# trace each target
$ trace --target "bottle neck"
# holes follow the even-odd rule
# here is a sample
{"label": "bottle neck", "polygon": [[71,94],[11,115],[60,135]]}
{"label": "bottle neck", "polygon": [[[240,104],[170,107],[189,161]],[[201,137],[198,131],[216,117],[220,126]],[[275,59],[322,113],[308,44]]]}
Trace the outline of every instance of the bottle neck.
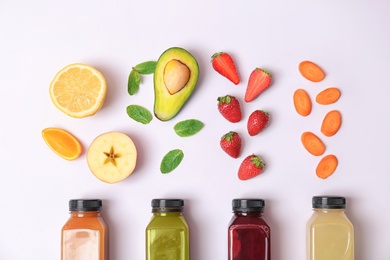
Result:
{"label": "bottle neck", "polygon": [[182,216],[182,212],[153,212],[153,215],[156,216]]}
{"label": "bottle neck", "polygon": [[70,212],[71,217],[76,218],[81,218],[96,217],[100,217],[100,211],[91,211],[81,212],[74,211]]}
{"label": "bottle neck", "polygon": [[313,210],[316,212],[331,213],[343,213],[345,212],[345,208],[338,209],[334,209],[320,208],[314,208]]}
{"label": "bottle neck", "polygon": [[257,217],[261,217],[263,216],[263,212],[261,211],[254,211],[248,212],[234,211],[233,213],[237,216],[241,216],[252,217],[250,216]]}

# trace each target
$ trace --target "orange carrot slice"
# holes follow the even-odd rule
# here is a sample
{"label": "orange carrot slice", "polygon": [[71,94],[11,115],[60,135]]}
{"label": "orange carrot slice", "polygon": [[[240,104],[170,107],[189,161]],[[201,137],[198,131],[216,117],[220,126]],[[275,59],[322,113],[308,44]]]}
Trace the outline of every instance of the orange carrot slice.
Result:
{"label": "orange carrot slice", "polygon": [[329,137],[335,135],[338,131],[341,126],[342,119],[341,114],[338,110],[333,110],[329,112],[328,112],[324,118],[321,127],[321,131],[324,135]]}
{"label": "orange carrot slice", "polygon": [[332,175],[335,171],[338,165],[338,160],[336,156],[331,154],[322,158],[318,164],[316,170],[316,174],[319,178],[324,179],[325,179]]}
{"label": "orange carrot slice", "polygon": [[325,151],[325,146],[321,139],[313,133],[311,132],[304,132],[301,136],[301,141],[304,147],[307,151],[313,155],[318,156],[322,155]]}
{"label": "orange carrot slice", "polygon": [[314,82],[318,82],[324,79],[325,75],[324,71],[316,64],[310,61],[302,61],[299,65],[299,70],[302,76],[310,81]]}
{"label": "orange carrot slice", "polygon": [[295,108],[298,114],[305,117],[306,116],[307,116],[311,113],[312,107],[311,99],[306,91],[302,89],[297,89],[294,93],[293,97],[294,105]]}
{"label": "orange carrot slice", "polygon": [[338,88],[332,87],[333,88],[328,88],[320,92],[316,97],[316,102],[319,104],[326,105],[334,103],[340,98],[341,94],[340,90]]}
{"label": "orange carrot slice", "polygon": [[73,160],[79,157],[82,151],[82,147],[80,143],[73,135],[66,131],[62,129],[58,128],[47,128],[42,131],[42,136],[44,140],[51,149],[57,154],[63,158],[67,160]]}

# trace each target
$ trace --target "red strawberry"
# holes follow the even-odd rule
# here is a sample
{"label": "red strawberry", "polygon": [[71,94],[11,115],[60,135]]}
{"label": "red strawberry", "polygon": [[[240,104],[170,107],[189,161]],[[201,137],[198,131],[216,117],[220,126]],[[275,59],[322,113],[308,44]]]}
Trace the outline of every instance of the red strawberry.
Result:
{"label": "red strawberry", "polygon": [[245,100],[246,102],[250,102],[253,100],[270,86],[271,82],[271,74],[266,70],[258,68],[254,69],[256,70],[253,70],[249,78],[247,87],[245,95]]}
{"label": "red strawberry", "polygon": [[233,123],[239,122],[242,118],[242,114],[239,101],[233,96],[227,95],[222,97],[218,97],[217,102],[218,100],[218,109],[219,111],[222,115],[224,117],[229,121]]}
{"label": "red strawberry", "polygon": [[267,127],[269,122],[269,113],[263,110],[256,110],[249,116],[247,124],[247,129],[250,136],[254,136],[260,133],[263,129]]}
{"label": "red strawberry", "polygon": [[212,56],[212,60],[211,60],[213,68],[220,74],[228,79],[236,85],[240,83],[240,79],[234,62],[230,55],[227,53],[221,52],[217,52]]}
{"label": "red strawberry", "polygon": [[224,135],[223,135],[220,141],[220,145],[223,151],[224,151],[230,156],[234,158],[238,158],[240,154],[242,145],[242,140],[238,133],[231,131]]}
{"label": "red strawberry", "polygon": [[263,171],[265,164],[259,156],[253,154],[253,155],[248,156],[244,159],[239,168],[238,173],[238,178],[241,180],[247,180],[256,176],[260,175]]}

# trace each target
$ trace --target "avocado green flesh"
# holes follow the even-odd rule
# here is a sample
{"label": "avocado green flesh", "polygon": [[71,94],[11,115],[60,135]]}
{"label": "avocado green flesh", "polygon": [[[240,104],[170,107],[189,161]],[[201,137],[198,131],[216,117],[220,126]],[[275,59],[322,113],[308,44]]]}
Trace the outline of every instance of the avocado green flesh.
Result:
{"label": "avocado green flesh", "polygon": [[[174,47],[165,51],[159,58],[157,62],[154,74],[154,91],[155,95],[154,108],[154,113],[157,118],[163,121],[168,121],[177,115],[190,96],[194,89],[198,80],[199,74],[199,69],[197,61],[194,56],[184,49],[178,47]],[[190,76],[188,81],[183,88],[174,94],[170,94],[164,82],[164,70],[168,62],[174,59],[177,60],[186,65],[190,71]]]}

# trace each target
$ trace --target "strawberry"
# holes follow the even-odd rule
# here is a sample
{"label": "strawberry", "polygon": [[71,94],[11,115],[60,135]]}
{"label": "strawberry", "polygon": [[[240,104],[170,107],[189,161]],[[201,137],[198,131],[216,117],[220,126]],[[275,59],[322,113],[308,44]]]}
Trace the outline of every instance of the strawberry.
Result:
{"label": "strawberry", "polygon": [[256,70],[253,70],[249,78],[244,100],[247,102],[251,102],[253,100],[270,86],[271,82],[271,74],[266,70],[258,68],[254,69]]}
{"label": "strawberry", "polygon": [[269,113],[263,110],[256,110],[249,116],[247,124],[247,129],[250,136],[254,136],[258,134],[265,129],[268,125],[270,116]]}
{"label": "strawberry", "polygon": [[236,85],[240,84],[240,79],[236,68],[233,60],[229,54],[224,52],[216,52],[212,57],[212,66],[216,72],[217,71],[220,74],[228,79]]}
{"label": "strawberry", "polygon": [[253,154],[253,155],[248,156],[244,159],[239,168],[238,173],[238,178],[241,180],[247,180],[251,178],[255,177],[259,175],[263,172],[265,165],[265,164],[259,156]]}
{"label": "strawberry", "polygon": [[220,141],[220,145],[223,151],[224,151],[230,156],[234,158],[238,158],[240,154],[242,145],[242,140],[238,133],[234,132],[235,131],[231,131],[224,135],[223,135]]}
{"label": "strawberry", "polygon": [[224,118],[233,123],[239,122],[242,118],[242,114],[239,101],[233,96],[227,95],[222,97],[218,97],[217,102],[218,100],[218,109]]}

